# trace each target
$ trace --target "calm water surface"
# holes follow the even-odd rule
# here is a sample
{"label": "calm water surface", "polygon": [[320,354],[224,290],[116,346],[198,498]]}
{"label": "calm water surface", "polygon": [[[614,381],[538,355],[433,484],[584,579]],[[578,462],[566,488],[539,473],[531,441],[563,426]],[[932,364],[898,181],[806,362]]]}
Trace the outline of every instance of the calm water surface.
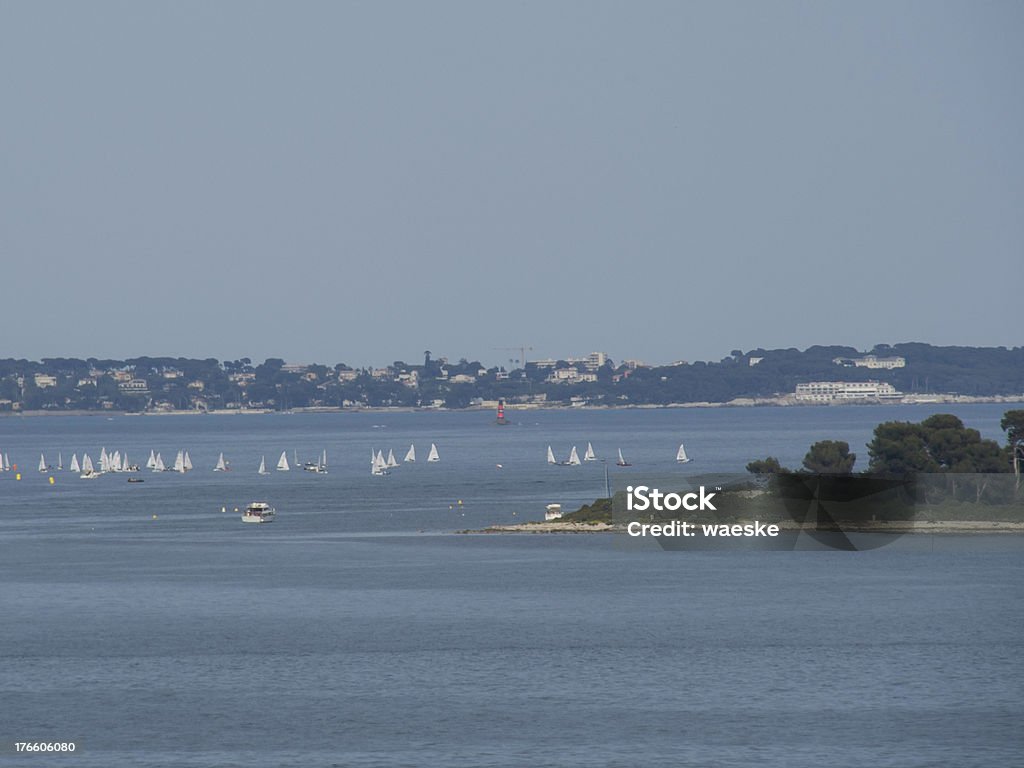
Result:
{"label": "calm water surface", "polygon": [[[150,766],[634,766],[864,766],[980,766],[1020,764],[1024,635],[1024,564],[1018,544],[997,537],[949,538],[864,552],[666,552],[628,549],[617,536],[457,536],[451,530],[538,516],[544,503],[588,501],[603,493],[603,467],[548,468],[543,460],[548,443],[561,455],[591,440],[601,456],[621,447],[641,471],[741,470],[746,460],[771,453],[795,465],[813,439],[846,438],[859,453],[878,420],[923,418],[923,408],[536,413],[505,429],[492,426],[479,413],[179,418],[51,418],[0,420],[0,447],[29,471],[0,479],[0,765]],[[102,445],[144,460],[152,446],[168,457],[187,447],[198,469],[184,477],[143,473],[145,484],[129,485],[116,474],[85,482],[61,472],[52,487],[35,470],[39,451],[97,455]],[[369,449],[393,447],[399,458],[414,440],[420,457],[436,441],[443,461],[400,468],[387,478],[369,477]],[[332,468],[326,477],[297,472],[254,475],[261,454],[272,463],[283,449],[309,459],[326,447]],[[17,756],[9,745],[16,740],[76,740],[74,756]],[[243,526],[232,507],[265,497],[282,511],[273,526]],[[956,411],[987,436],[998,437],[999,406],[976,406]],[[671,461],[681,440],[697,461],[680,470]],[[223,449],[236,470],[223,475],[208,471]],[[630,471],[611,468],[610,483],[625,485]]]}

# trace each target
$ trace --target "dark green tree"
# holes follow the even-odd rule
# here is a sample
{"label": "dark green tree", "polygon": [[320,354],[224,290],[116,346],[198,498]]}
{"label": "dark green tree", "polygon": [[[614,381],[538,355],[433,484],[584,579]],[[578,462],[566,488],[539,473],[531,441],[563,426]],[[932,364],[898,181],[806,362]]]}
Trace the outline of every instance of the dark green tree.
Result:
{"label": "dark green tree", "polygon": [[820,474],[850,474],[856,461],[856,454],[850,453],[849,444],[844,441],[837,441],[825,440],[814,443],[804,458],[802,464],[807,471]]}
{"label": "dark green tree", "polygon": [[746,465],[747,471],[755,475],[776,474],[787,471],[781,465],[777,458],[769,456],[764,459],[752,461]]}

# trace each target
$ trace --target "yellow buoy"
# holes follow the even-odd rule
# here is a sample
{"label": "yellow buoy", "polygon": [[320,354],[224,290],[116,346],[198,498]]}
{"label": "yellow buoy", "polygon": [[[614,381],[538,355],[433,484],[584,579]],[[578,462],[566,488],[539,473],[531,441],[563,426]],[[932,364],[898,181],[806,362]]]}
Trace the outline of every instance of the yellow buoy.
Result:
{"label": "yellow buoy", "polygon": [[49,477],[49,483],[50,485],[54,485],[55,484],[55,480],[53,476]]}
{"label": "yellow buoy", "polygon": [[15,477],[16,480],[19,481],[21,480],[21,474],[19,473],[17,473]]}
{"label": "yellow buoy", "polygon": [[151,518],[155,520],[159,518],[158,517],[156,514],[153,514]]}
{"label": "yellow buoy", "polygon": [[462,499],[458,500],[458,505],[461,506],[463,505],[463,501],[461,500]]}

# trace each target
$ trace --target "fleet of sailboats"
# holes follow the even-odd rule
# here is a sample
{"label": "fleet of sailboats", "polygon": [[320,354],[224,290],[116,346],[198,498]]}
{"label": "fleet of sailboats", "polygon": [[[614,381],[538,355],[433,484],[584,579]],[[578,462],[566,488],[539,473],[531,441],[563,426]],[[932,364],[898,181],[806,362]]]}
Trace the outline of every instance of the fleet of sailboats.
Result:
{"label": "fleet of sailboats", "polygon": [[[80,461],[77,452],[72,454],[68,469],[83,478],[92,478],[106,473],[137,472],[139,467],[130,463],[127,451],[115,450],[109,453],[104,446],[100,451],[97,470],[88,453],[83,453]],[[151,449],[145,467],[155,472],[171,471],[183,474],[191,470],[193,466],[189,451],[184,449],[177,450],[171,470],[166,469],[160,452]],[[280,455],[275,468],[279,471],[290,471],[293,467],[314,473],[327,473],[327,452],[323,449],[315,460],[300,464],[295,450],[291,463],[285,449]],[[551,445],[546,448],[546,462],[551,465],[578,466],[585,462],[604,461],[598,457],[591,441],[587,441],[582,460],[576,446],[572,446],[567,459],[561,462],[557,459]],[[386,452],[382,449],[371,450],[371,474],[384,476],[401,465],[390,447]],[[64,470],[63,454],[59,451],[56,469],[46,461],[45,453],[41,452],[37,469],[42,474]],[[213,469],[216,473],[230,471],[230,463],[220,451]],[[685,444],[679,443],[675,459],[678,464],[685,464],[693,461],[686,451]],[[430,463],[440,462],[440,456],[436,443],[431,442],[426,462]],[[416,463],[416,444],[410,444],[404,456],[403,463]],[[10,470],[12,465],[8,454],[0,451],[0,472]],[[633,465],[625,458],[621,448],[616,448],[617,466],[628,467]],[[268,474],[265,456],[261,456],[258,474]]]}

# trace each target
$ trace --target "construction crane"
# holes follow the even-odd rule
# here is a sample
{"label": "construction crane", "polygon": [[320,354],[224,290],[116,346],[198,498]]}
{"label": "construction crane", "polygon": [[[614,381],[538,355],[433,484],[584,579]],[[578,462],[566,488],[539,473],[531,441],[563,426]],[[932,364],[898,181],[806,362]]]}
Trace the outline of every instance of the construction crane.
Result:
{"label": "construction crane", "polygon": [[532,346],[522,345],[515,347],[497,347],[491,348],[495,350],[509,352],[507,351],[519,352],[520,356],[518,360],[510,360],[511,363],[517,364],[525,370],[526,362],[526,351],[533,351]]}

